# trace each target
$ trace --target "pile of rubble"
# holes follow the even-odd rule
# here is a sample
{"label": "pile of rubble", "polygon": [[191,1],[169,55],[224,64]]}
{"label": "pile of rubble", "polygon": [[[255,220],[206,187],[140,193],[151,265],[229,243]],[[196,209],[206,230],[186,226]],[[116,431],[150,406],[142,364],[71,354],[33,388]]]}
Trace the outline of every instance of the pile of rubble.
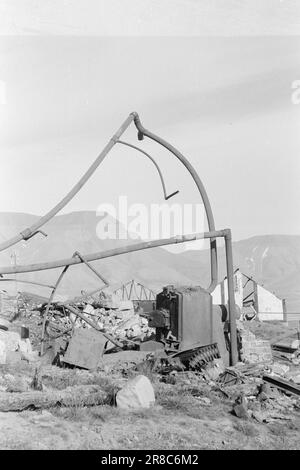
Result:
{"label": "pile of rubble", "polygon": [[[134,309],[133,303],[129,300],[125,301],[119,301],[115,299],[109,299],[101,302],[95,302],[96,308],[91,304],[88,304],[84,307],[83,312],[87,317],[91,318],[101,331],[108,333],[121,341],[125,339],[144,341],[153,335],[155,331],[154,329],[149,327],[147,319],[143,317],[137,312]],[[85,326],[90,328],[90,325],[84,323],[84,321],[79,319],[75,325],[76,326]]]}
{"label": "pile of rubble", "polygon": [[[152,377],[154,381],[186,388],[206,407],[211,403],[209,396],[202,396],[200,392],[203,387],[231,403],[233,415],[242,419],[253,419],[260,423],[268,423],[273,421],[290,419],[291,411],[300,408],[300,340],[292,340],[271,345],[269,341],[258,339],[242,322],[238,321],[239,362],[233,367],[226,366],[224,359],[218,353],[217,344],[195,348],[189,351],[171,353],[163,348],[159,349],[154,348],[153,352],[139,350],[143,342],[156,343],[150,340],[155,333],[141,311],[135,311],[132,301],[121,301],[110,294],[97,299],[79,300],[70,304],[52,303],[47,319],[45,318],[46,303],[37,310],[35,306],[24,305],[26,320],[41,324],[46,319],[46,331],[45,344],[52,344],[53,352],[49,363],[63,366],[109,373],[111,377],[123,378],[126,382],[115,394],[114,403],[121,407],[128,408],[147,407],[156,402],[152,385],[146,377]],[[19,332],[16,324],[2,318],[0,322],[0,364],[13,364],[21,360],[41,366],[42,360],[38,352],[33,350],[28,329],[19,325]],[[8,375],[4,374],[0,382],[0,393],[19,392],[33,390],[28,397],[18,396],[12,401],[7,402],[7,397],[3,395],[1,405],[3,409],[21,409],[31,401],[37,407],[44,406],[41,396],[42,390],[36,388],[37,379],[27,383],[16,382]],[[84,389],[85,403],[105,403],[109,398],[107,393],[94,385],[89,389]],[[71,388],[54,394],[50,391],[44,390],[47,406],[54,406],[56,402],[63,403],[68,406]],[[106,354],[113,351],[117,344],[116,353]],[[77,393],[81,396],[82,390],[78,388]],[[54,356],[60,358],[55,363]],[[54,336],[49,335],[51,328]]]}
{"label": "pile of rubble", "polygon": [[240,347],[241,345],[240,353],[242,361],[248,363],[265,362],[267,363],[272,362],[272,352],[270,342],[265,340],[259,339],[248,329],[244,325],[242,321],[237,321],[237,326],[240,339]]}
{"label": "pile of rubble", "polygon": [[[73,301],[70,305],[59,301],[51,303],[46,319],[47,303],[39,304],[23,302],[19,310],[19,315],[13,318],[9,315],[0,319],[0,364],[11,363],[23,359],[35,361],[42,343],[45,351],[52,349],[48,359],[52,362],[58,353],[61,360],[69,345],[76,349],[82,343],[96,342],[99,347],[89,351],[87,346],[84,365],[89,369],[91,364],[96,366],[99,362],[103,353],[111,350],[117,345],[117,350],[130,348],[138,349],[140,344],[151,338],[156,331],[148,326],[148,320],[143,316],[141,311],[136,311],[132,301],[122,301],[112,294],[106,294],[98,298]],[[29,335],[25,338],[21,338],[21,324],[24,320],[29,328]],[[69,364],[80,366],[76,359]],[[45,323],[45,330],[43,335],[43,323]],[[99,357],[95,360],[96,350]],[[33,352],[32,345],[37,350]]]}

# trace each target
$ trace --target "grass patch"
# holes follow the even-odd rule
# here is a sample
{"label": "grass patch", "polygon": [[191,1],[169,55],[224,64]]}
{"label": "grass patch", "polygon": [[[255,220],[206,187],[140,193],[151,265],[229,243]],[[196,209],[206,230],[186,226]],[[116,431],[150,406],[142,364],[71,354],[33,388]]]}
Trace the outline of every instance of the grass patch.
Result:
{"label": "grass patch", "polygon": [[257,430],[254,424],[244,421],[237,421],[233,426],[236,431],[243,434],[248,437],[256,437],[258,434]]}
{"label": "grass patch", "polygon": [[193,418],[199,419],[203,418],[206,414],[204,407],[200,405],[196,398],[191,395],[188,390],[179,389],[173,386],[164,386],[161,384],[156,391],[156,403],[162,406],[166,410],[171,411],[176,414],[180,413]]}

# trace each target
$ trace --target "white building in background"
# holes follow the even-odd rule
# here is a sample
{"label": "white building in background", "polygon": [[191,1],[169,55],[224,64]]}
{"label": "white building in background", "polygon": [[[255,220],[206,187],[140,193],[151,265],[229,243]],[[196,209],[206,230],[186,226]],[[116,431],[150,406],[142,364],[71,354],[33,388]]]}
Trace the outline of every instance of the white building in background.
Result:
{"label": "white building in background", "polygon": [[[228,304],[228,286],[227,277],[225,277],[223,281],[217,285],[215,289],[212,293],[213,299],[214,304]],[[243,290],[242,273],[237,269],[234,273],[234,286],[235,302],[241,309],[243,306]]]}
{"label": "white building in background", "polygon": [[[265,321],[272,320],[285,320],[285,300],[281,299],[261,285],[257,283],[254,279],[242,273],[239,269],[236,269],[234,273],[234,291],[236,304],[240,307],[242,314],[251,316],[252,314],[256,313],[259,320]],[[228,298],[227,277],[222,282],[218,284],[212,294],[214,304],[227,304]]]}

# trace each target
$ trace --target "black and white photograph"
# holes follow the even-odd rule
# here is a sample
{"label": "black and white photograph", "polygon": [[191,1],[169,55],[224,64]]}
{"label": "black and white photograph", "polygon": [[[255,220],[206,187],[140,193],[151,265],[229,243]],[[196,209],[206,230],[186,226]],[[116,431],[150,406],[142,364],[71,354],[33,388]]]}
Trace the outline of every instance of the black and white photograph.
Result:
{"label": "black and white photograph", "polygon": [[91,451],[97,465],[135,468],[140,464],[186,466],[203,464],[202,451],[299,451],[300,445],[300,0],[0,0],[0,451]]}

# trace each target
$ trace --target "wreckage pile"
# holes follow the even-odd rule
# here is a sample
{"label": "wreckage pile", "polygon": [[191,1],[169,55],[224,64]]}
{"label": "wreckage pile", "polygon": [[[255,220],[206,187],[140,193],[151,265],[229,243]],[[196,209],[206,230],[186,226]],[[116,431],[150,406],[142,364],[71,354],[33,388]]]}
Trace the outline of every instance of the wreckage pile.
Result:
{"label": "wreckage pile", "polygon": [[[213,396],[232,404],[232,415],[242,419],[252,419],[260,423],[268,423],[278,420],[288,420],[293,410],[300,410],[300,344],[298,340],[282,341],[271,345],[268,341],[256,338],[244,322],[238,322],[238,328],[240,361],[234,367],[226,366],[221,356],[203,353],[203,363],[198,361],[197,368],[192,367],[193,362],[184,360],[185,356],[169,354],[163,349],[151,352],[128,348],[128,341],[137,345],[149,340],[155,331],[149,327],[147,320],[140,311],[136,311],[130,301],[121,301],[107,296],[98,300],[80,301],[72,304],[76,312],[80,312],[80,317],[60,304],[52,304],[48,321],[60,327],[72,326],[71,332],[61,334],[54,340],[64,347],[55,350],[61,354],[60,364],[67,368],[62,369],[52,366],[63,374],[68,374],[68,365],[79,367],[80,373],[97,374],[109,374],[110,378],[115,381],[116,387],[108,391],[102,389],[97,378],[95,386],[88,378],[87,385],[54,390],[42,386],[44,368],[48,366],[39,355],[38,351],[34,351],[28,336],[28,328],[20,327],[18,333],[15,323],[2,319],[0,323],[0,364],[3,369],[0,379],[0,409],[13,411],[28,408],[49,408],[59,403],[65,406],[72,406],[74,394],[82,399],[82,403],[91,406],[95,404],[112,403],[127,409],[152,406],[155,401],[155,384],[160,383],[167,387],[176,386],[189,393],[198,400],[202,406],[211,406]],[[21,361],[36,369],[34,376],[26,380],[16,379],[4,368]],[[26,312],[25,318],[42,322],[45,309],[45,305],[38,311]],[[113,350],[116,342],[120,342],[118,352],[111,354],[102,354]],[[106,335],[110,336],[114,342],[108,341]]]}
{"label": "wreckage pile", "polygon": [[[92,304],[87,304],[84,308],[82,312],[98,326],[99,330],[109,334],[120,341],[127,339],[143,341],[150,337],[154,334],[155,330],[149,327],[147,319],[143,317],[137,312],[134,309],[132,301],[118,301],[115,299],[111,299],[107,300],[103,300],[101,303],[95,302],[96,309]],[[91,328],[92,327],[80,319],[76,319],[75,322],[75,327],[79,327],[79,326]]]}

